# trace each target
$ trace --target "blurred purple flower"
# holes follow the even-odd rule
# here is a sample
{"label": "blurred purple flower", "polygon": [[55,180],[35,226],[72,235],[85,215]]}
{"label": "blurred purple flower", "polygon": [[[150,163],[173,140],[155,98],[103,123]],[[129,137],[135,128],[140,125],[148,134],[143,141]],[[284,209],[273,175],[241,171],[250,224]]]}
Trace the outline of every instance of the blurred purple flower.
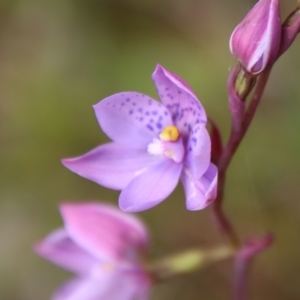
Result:
{"label": "blurred purple flower", "polygon": [[260,0],[249,12],[242,21],[235,29],[232,34],[230,40],[230,51],[241,63],[249,73],[256,75],[262,72],[269,64],[273,64],[276,60],[281,38],[281,25],[279,5],[279,0]]}
{"label": "blurred purple flower", "polygon": [[119,198],[120,208],[125,211],[134,212],[146,210],[158,204],[171,194],[180,178],[184,187],[186,198],[186,207],[190,210],[196,210],[203,209],[215,199],[217,190],[217,167],[210,162],[211,150],[211,143],[209,135],[205,127],[207,118],[203,108],[193,91],[181,78],[158,65],[152,77],[161,100],[161,104],[146,95],[135,92],[126,92],[115,94],[104,99],[94,106],[97,119],[102,129],[113,142],[98,147],[80,157],[62,160],[63,164],[72,171],[103,186],[122,191]]}
{"label": "blurred purple flower", "polygon": [[51,300],[105,300],[109,299],[120,300],[146,300],[148,297],[151,280],[142,266],[140,261],[146,253],[148,246],[148,233],[143,224],[135,217],[125,213],[110,205],[95,203],[66,203],[60,206],[60,210],[65,226],[55,231],[35,246],[36,253],[63,268],[76,274],[77,278],[71,280],[58,289]]}

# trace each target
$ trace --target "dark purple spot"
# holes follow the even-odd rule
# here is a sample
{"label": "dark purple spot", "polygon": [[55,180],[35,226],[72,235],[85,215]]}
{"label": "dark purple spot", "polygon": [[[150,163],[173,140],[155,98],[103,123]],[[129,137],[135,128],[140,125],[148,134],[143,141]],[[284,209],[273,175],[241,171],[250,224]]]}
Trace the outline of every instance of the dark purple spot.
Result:
{"label": "dark purple spot", "polygon": [[143,117],[140,117],[139,120],[140,121],[142,122],[144,119]]}
{"label": "dark purple spot", "polygon": [[149,130],[153,131],[153,128],[150,124],[146,124],[148,125],[146,126]]}
{"label": "dark purple spot", "polygon": [[198,119],[197,118],[195,122],[198,123],[201,121]]}
{"label": "dark purple spot", "polygon": [[185,122],[184,125],[185,128],[187,126],[187,122]]}
{"label": "dark purple spot", "polygon": [[158,113],[156,110],[154,111],[152,111],[152,115],[157,115]]}
{"label": "dark purple spot", "polygon": [[189,147],[189,149],[187,149],[191,152],[192,151],[192,147]]}
{"label": "dark purple spot", "polygon": [[144,111],[142,110],[144,109],[140,108],[139,107],[138,112],[142,113]]}
{"label": "dark purple spot", "polygon": [[156,127],[159,129],[162,129],[162,124],[160,123],[156,123]]}
{"label": "dark purple spot", "polygon": [[134,106],[136,106],[136,103],[134,102],[131,104]]}
{"label": "dark purple spot", "polygon": [[191,140],[195,145],[197,143],[197,139],[194,137],[193,136]]}
{"label": "dark purple spot", "polygon": [[150,115],[149,111],[146,111],[145,113],[148,117]]}
{"label": "dark purple spot", "polygon": [[125,103],[123,102],[122,101],[121,106],[124,106]]}
{"label": "dark purple spot", "polygon": [[150,99],[148,99],[148,105],[151,106],[152,104],[152,100]]}
{"label": "dark purple spot", "polygon": [[178,94],[181,94],[182,93],[181,90],[178,90]]}
{"label": "dark purple spot", "polygon": [[168,114],[168,113],[165,109],[164,114],[166,117]]}
{"label": "dark purple spot", "polygon": [[126,101],[129,102],[130,102],[130,98],[127,98]]}
{"label": "dark purple spot", "polygon": [[192,129],[190,123],[188,126],[188,130],[190,133]]}
{"label": "dark purple spot", "polygon": [[167,87],[164,89],[167,91],[170,89]]}
{"label": "dark purple spot", "polygon": [[174,98],[171,94],[167,94],[168,97],[173,100]]}
{"label": "dark purple spot", "polygon": [[149,120],[151,124],[152,123],[155,121],[152,119]]}
{"label": "dark purple spot", "polygon": [[131,116],[133,114],[133,110],[130,110],[129,113]]}

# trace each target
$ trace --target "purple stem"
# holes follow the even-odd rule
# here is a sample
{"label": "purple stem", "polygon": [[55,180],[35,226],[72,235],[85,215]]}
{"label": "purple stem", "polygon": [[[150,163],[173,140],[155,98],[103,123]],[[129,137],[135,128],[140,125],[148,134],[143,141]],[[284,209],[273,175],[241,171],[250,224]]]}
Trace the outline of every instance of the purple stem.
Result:
{"label": "purple stem", "polygon": [[237,248],[240,244],[238,236],[235,230],[224,213],[222,206],[224,194],[224,189],[226,174],[227,169],[230,163],[232,158],[246,133],[253,118],[264,91],[271,71],[271,67],[269,67],[259,77],[253,97],[245,114],[243,120],[242,125],[239,131],[232,130],[229,140],[222,153],[218,162],[219,179],[218,186],[218,195],[213,205],[212,210],[213,214],[213,218],[219,230],[224,237],[227,241],[233,248]]}
{"label": "purple stem", "polygon": [[233,300],[245,300],[246,298],[247,284],[247,280],[248,276],[252,263],[252,261],[257,254],[267,249],[273,242],[273,236],[270,234],[266,234],[265,236],[258,238],[254,238],[247,241],[241,248],[237,254],[234,261],[234,272],[235,276],[234,281],[234,291]]}

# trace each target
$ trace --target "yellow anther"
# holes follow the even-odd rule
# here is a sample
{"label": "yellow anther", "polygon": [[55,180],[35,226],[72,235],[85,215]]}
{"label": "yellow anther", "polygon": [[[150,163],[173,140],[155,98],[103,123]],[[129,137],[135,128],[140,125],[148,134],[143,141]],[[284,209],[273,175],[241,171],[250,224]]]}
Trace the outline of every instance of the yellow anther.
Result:
{"label": "yellow anther", "polygon": [[175,126],[171,125],[166,127],[165,127],[163,131],[161,132],[159,136],[161,140],[166,141],[177,141],[179,139],[180,135],[179,131]]}

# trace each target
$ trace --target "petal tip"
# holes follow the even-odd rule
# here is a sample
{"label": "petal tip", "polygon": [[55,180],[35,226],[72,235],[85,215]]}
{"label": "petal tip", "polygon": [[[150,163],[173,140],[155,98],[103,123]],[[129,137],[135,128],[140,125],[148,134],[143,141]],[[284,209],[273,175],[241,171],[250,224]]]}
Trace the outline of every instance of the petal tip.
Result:
{"label": "petal tip", "polygon": [[42,255],[44,251],[43,242],[43,240],[39,240],[41,241],[36,242],[33,246],[32,248],[35,253],[39,255]]}
{"label": "petal tip", "polygon": [[68,168],[69,168],[69,167],[72,163],[74,160],[74,158],[63,158],[65,159],[61,159],[61,161],[62,165],[63,165]]}
{"label": "petal tip", "polygon": [[162,72],[164,72],[165,69],[163,68],[161,64],[158,63],[156,66],[154,71],[152,75],[152,79],[154,79],[157,73]]}
{"label": "petal tip", "polygon": [[68,219],[70,215],[74,213],[77,209],[78,207],[79,206],[75,204],[70,202],[64,202],[60,204],[59,205],[59,211],[64,220]]}
{"label": "petal tip", "polygon": [[137,207],[135,206],[128,206],[121,203],[123,202],[119,201],[119,207],[123,212],[130,213],[140,212],[142,210],[137,209]]}
{"label": "petal tip", "polygon": [[194,211],[196,211],[204,209],[210,205],[214,202],[215,198],[210,198],[208,199],[204,202],[201,203],[197,205],[188,205],[186,206],[187,210]]}

